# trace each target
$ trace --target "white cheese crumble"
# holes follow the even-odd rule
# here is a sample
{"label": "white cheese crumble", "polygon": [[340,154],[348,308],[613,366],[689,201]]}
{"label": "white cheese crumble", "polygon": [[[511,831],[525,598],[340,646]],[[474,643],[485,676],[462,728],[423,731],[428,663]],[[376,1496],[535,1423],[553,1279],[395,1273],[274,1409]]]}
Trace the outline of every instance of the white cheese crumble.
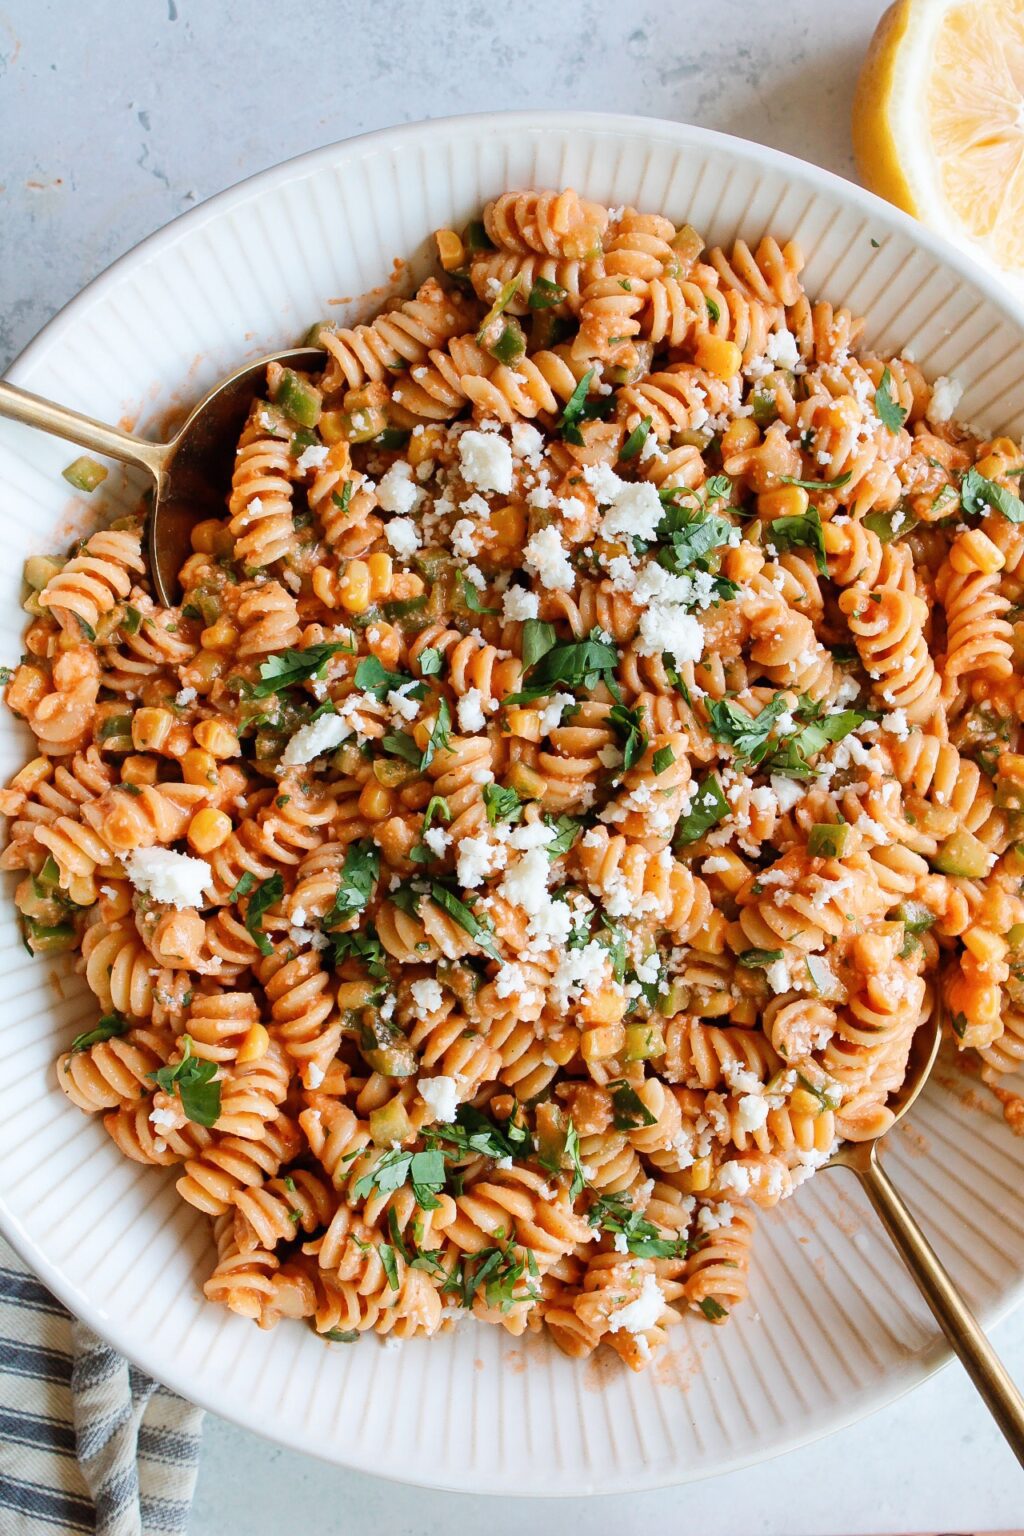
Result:
{"label": "white cheese crumble", "polygon": [[175,700],[176,707],[184,708],[196,700],[197,694],[197,690],[192,687],[182,688],[176,695]]}
{"label": "white cheese crumble", "polygon": [[328,453],[327,446],[319,444],[311,444],[305,448],[296,461],[296,468],[301,474],[311,469],[318,469],[325,463]]}
{"label": "white cheese crumble", "polygon": [[482,885],[485,879],[503,866],[506,858],[506,851],[501,844],[489,842],[487,836],[462,838],[458,845],[457,866],[457,878],[464,889],[474,889]]}
{"label": "white cheese crumble", "polygon": [[509,587],[503,595],[503,619],[508,622],[524,621],[537,618],[539,610],[539,597],[536,593],[520,587]]}
{"label": "white cheese crumble", "polygon": [[571,590],[575,580],[574,571],[557,528],[550,526],[534,532],[524,550],[526,568],[536,574],[545,588],[560,590]]}
{"label": "white cheese crumble", "polygon": [[457,705],[457,714],[459,726],[463,732],[470,733],[482,731],[486,725],[486,721],[482,705],[482,696],[480,688],[470,688],[459,699]]}
{"label": "white cheese crumble", "polygon": [[513,482],[513,457],[511,445],[496,433],[470,430],[463,433],[459,440],[459,454],[461,471],[466,481],[481,490],[503,494],[511,493]]}
{"label": "white cheese crumble", "polygon": [[398,556],[404,558],[412,556],[420,546],[420,535],[414,523],[407,517],[396,516],[391,518],[384,527],[385,536],[389,545]]}
{"label": "white cheese crumble", "polygon": [[198,908],[203,905],[204,893],[212,881],[212,870],[205,860],[164,848],[154,847],[135,850],[122,856],[122,861],[133,885],[157,902],[171,905],[177,909]]}
{"label": "white cheese crumble", "polygon": [[452,842],[451,834],[442,827],[432,827],[422,834],[422,840],[425,845],[436,858],[442,858],[447,848]]}
{"label": "white cheese crumble", "polygon": [[326,752],[332,750],[354,732],[350,721],[336,712],[323,716],[300,727],[289,740],[282,755],[281,762],[287,766],[299,766],[309,763]]}
{"label": "white cheese crumble", "polygon": [[941,375],[934,383],[931,398],[926,410],[926,415],[929,422],[938,425],[948,422],[953,416],[964,393],[963,386],[955,379]]}
{"label": "white cheese crumble", "polygon": [[665,1308],[665,1301],[656,1277],[652,1274],[645,1274],[640,1291],[636,1298],[611,1314],[608,1325],[609,1331],[614,1333],[623,1329],[633,1334],[642,1334],[657,1325]]}
{"label": "white cheese crumble", "polygon": [[417,1088],[421,1097],[431,1110],[436,1120],[442,1123],[454,1122],[459,1102],[457,1085],[455,1077],[440,1075],[429,1078],[421,1078],[417,1080]]}
{"label": "white cheese crumble", "polygon": [[413,481],[412,468],[408,462],[399,459],[392,465],[381,479],[377,487],[377,497],[380,507],[386,511],[403,515],[413,510],[423,493]]}
{"label": "white cheese crumble", "polygon": [[433,978],[423,978],[412,983],[410,987],[410,993],[417,1007],[424,1013],[428,1014],[436,1011],[442,1006],[443,998],[442,988],[437,980]]}

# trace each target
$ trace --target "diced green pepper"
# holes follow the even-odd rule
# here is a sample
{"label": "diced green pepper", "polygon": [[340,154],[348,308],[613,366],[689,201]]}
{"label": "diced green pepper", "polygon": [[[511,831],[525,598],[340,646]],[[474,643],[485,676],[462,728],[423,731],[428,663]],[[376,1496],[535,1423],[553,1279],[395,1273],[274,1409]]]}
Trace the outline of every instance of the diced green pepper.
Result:
{"label": "diced green pepper", "polygon": [[396,1098],[386,1104],[370,1112],[368,1119],[371,1138],[375,1145],[385,1147],[402,1142],[412,1133],[412,1126],[405,1108],[400,1099]]}
{"label": "diced green pepper", "polygon": [[808,839],[808,852],[812,857],[833,858],[841,858],[848,850],[851,829],[849,825],[844,823],[816,824],[812,826]]}
{"label": "diced green pepper", "polygon": [[31,590],[35,592],[42,591],[53,577],[60,573],[63,564],[58,560],[51,557],[41,556],[31,556],[24,562],[23,571],[24,580]]}
{"label": "diced green pepper", "polygon": [[273,395],[274,403],[281,407],[293,421],[304,427],[311,428],[316,426],[320,416],[322,405],[322,396],[320,390],[299,376],[293,369],[284,367]]}
{"label": "diced green pepper", "polygon": [[47,954],[63,952],[73,948],[76,942],[76,930],[71,923],[63,923],[51,926],[43,925],[27,915],[23,920],[27,943],[33,954]]}
{"label": "diced green pepper", "polygon": [[991,856],[985,844],[966,829],[960,828],[944,841],[931,861],[932,867],[941,874],[973,879],[981,878],[989,872]]}
{"label": "diced green pepper", "polygon": [[76,489],[85,493],[92,493],[108,477],[108,469],[89,456],[81,456],[70,463],[62,472],[63,478]]}
{"label": "diced green pepper", "polygon": [[501,364],[512,365],[526,353],[526,342],[522,327],[514,317],[503,316],[501,330],[496,339],[487,343],[486,348],[492,357]]}
{"label": "diced green pepper", "polygon": [[663,1032],[659,1024],[648,1022],[629,1025],[625,1026],[625,1059],[629,1061],[646,1060],[664,1055],[666,1046]]}
{"label": "diced green pepper", "polygon": [[[98,734],[99,740],[105,743],[112,751],[131,750],[131,716],[127,714],[111,715],[103,720],[99,728]],[[120,741],[128,744],[123,746],[117,745]]]}

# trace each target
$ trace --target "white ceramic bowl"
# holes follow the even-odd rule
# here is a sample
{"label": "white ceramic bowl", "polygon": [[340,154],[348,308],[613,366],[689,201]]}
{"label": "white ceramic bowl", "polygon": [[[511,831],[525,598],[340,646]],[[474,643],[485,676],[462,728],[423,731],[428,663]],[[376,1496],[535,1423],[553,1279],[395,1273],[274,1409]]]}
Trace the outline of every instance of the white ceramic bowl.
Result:
{"label": "white ceramic bowl", "polygon": [[[750,1303],[721,1331],[689,1321],[651,1370],[638,1377],[603,1359],[573,1364],[545,1339],[516,1340],[468,1322],[451,1337],[390,1351],[369,1337],[355,1347],[327,1346],[299,1324],[265,1333],[202,1300],[198,1286],[212,1261],[206,1219],[178,1200],[171,1175],[124,1162],[103,1132],[64,1100],[54,1084],[53,1057],[96,1008],[73,978],[25,955],[9,905],[0,912],[0,1226],[45,1282],[75,1312],[148,1371],[186,1396],[281,1443],[386,1477],[474,1492],[554,1494],[641,1489],[707,1475],[790,1448],[867,1414],[920,1381],[947,1358],[934,1326],[851,1181],[842,1171],[820,1175],[759,1226]],[[504,187],[573,187],[612,205],[629,203],[691,222],[715,242],[772,231],[802,242],[808,291],[869,316],[868,341],[893,350],[907,345],[930,374],[953,374],[965,385],[964,416],[1019,437],[1024,431],[1024,313],[988,275],[894,209],[830,174],[753,144],[665,121],[566,113],[459,118],[388,130],[314,152],[256,177],[181,218],[115,264],[46,328],[10,371],[16,382],[110,421],[128,415],[150,430],[241,359],[293,341],[320,315],[347,316],[354,306],[334,303],[386,283],[396,256],[424,265],[433,228],[463,222]],[[1024,1265],[1022,1145],[951,1071],[929,1093],[885,1156],[952,1272],[988,1323],[1020,1298]],[[80,514],[60,477],[68,446],[0,422],[0,528],[7,553],[0,583],[0,660],[19,655],[18,570],[26,553],[59,547]],[[24,761],[25,736],[6,716],[0,724],[4,775]]]}

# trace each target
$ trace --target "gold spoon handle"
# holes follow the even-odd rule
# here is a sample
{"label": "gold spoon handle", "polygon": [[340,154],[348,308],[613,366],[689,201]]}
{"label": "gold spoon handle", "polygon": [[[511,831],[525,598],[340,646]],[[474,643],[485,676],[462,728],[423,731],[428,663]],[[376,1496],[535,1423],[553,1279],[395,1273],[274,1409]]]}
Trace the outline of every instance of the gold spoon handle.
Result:
{"label": "gold spoon handle", "polygon": [[0,416],[46,432],[126,463],[144,468],[159,482],[168,452],[166,445],[152,443],[61,406],[0,380]]}
{"label": "gold spoon handle", "polygon": [[871,1152],[847,1165],[855,1167],[868,1196],[950,1344],[970,1376],[1019,1462],[1024,1466],[1024,1398],[1002,1364],[977,1321],[878,1160],[875,1143],[861,1143]]}

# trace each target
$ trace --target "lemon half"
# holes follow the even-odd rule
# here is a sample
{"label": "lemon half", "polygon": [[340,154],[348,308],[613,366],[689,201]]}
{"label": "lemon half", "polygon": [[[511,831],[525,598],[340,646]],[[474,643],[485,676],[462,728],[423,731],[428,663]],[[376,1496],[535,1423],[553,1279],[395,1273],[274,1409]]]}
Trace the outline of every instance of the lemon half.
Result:
{"label": "lemon half", "polygon": [[1024,274],[1024,0],[898,0],[880,19],[862,69],[854,101],[853,140],[859,173],[865,185],[928,224],[979,250],[1003,270]]}

